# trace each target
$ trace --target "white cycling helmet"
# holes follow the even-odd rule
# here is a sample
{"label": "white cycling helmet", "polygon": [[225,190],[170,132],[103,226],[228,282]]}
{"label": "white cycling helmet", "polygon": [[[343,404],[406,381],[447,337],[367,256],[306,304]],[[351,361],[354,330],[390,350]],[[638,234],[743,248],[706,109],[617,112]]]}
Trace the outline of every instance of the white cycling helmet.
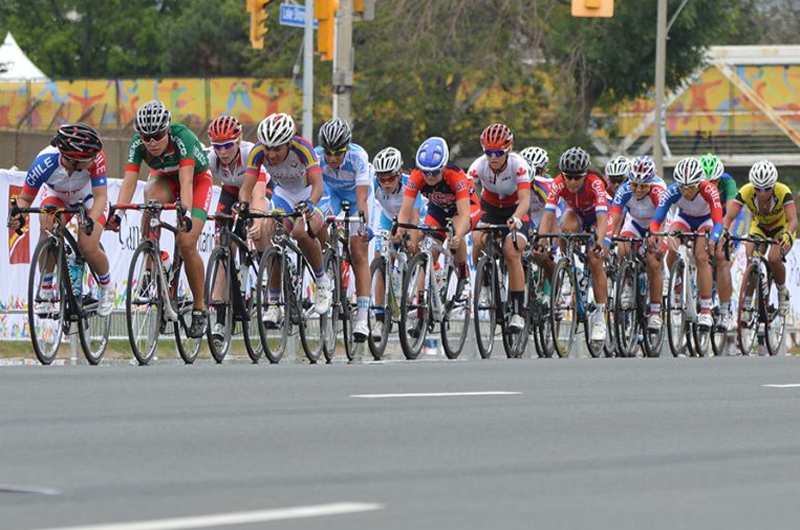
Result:
{"label": "white cycling helmet", "polygon": [[544,171],[547,167],[549,163],[549,158],[546,150],[540,147],[533,146],[527,147],[520,152],[520,154],[528,163],[531,169],[532,170],[541,169]]}
{"label": "white cycling helmet", "polygon": [[776,168],[773,163],[767,160],[762,160],[755,163],[751,168],[749,172],[749,181],[755,188],[760,189],[770,188],[774,186],[778,179],[778,173]]}
{"label": "white cycling helmet", "polygon": [[387,147],[376,154],[372,163],[376,173],[399,173],[403,165],[402,155],[399,150],[393,147]]}
{"label": "white cycling helmet", "polygon": [[673,176],[674,181],[680,185],[687,186],[699,185],[705,178],[705,174],[701,162],[696,158],[692,157],[688,157],[680,160],[674,169]]}
{"label": "white cycling helmet", "polygon": [[142,105],[136,112],[134,126],[134,130],[142,135],[149,136],[164,132],[170,127],[172,118],[170,111],[165,106],[161,101],[153,100]]}
{"label": "white cycling helmet", "polygon": [[269,116],[260,122],[257,131],[258,140],[266,147],[277,147],[288,143],[295,134],[296,130],[292,117],[284,113],[274,113]]}
{"label": "white cycling helmet", "polygon": [[605,176],[610,178],[615,177],[627,177],[629,171],[631,167],[631,162],[626,156],[617,156],[617,157],[610,159],[605,166]]}

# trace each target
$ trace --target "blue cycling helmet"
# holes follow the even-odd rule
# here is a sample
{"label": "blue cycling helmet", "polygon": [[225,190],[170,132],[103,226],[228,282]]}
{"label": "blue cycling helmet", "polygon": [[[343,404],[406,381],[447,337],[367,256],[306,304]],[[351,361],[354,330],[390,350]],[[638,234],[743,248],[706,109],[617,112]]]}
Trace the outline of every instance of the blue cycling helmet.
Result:
{"label": "blue cycling helmet", "polygon": [[636,183],[645,184],[651,183],[654,179],[656,175],[656,168],[654,163],[650,156],[640,156],[632,159],[628,176],[631,181]]}
{"label": "blue cycling helmet", "polygon": [[431,173],[439,171],[445,168],[449,160],[449,149],[446,140],[440,137],[430,137],[421,144],[417,151],[415,159],[416,165],[421,171]]}

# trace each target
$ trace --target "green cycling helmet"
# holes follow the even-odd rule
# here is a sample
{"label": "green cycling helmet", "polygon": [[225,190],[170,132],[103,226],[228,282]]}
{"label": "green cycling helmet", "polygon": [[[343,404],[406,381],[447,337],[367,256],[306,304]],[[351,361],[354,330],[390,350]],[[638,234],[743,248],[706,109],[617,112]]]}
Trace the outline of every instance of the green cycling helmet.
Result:
{"label": "green cycling helmet", "polygon": [[713,181],[720,179],[724,172],[724,166],[717,156],[711,153],[708,153],[700,158],[700,161],[706,177],[706,180]]}

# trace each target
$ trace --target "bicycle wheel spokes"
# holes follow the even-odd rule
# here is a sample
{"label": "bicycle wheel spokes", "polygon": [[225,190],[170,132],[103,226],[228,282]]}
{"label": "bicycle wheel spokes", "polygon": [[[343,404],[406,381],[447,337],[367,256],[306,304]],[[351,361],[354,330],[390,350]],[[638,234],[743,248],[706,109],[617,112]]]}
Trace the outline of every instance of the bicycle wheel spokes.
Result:
{"label": "bicycle wheel spokes", "polygon": [[426,283],[426,271],[428,256],[420,252],[412,259],[403,281],[402,307],[399,332],[401,345],[406,358],[412,360],[419,356],[426,337],[429,316],[428,287]]}
{"label": "bicycle wheel spokes", "polygon": [[151,362],[156,352],[162,319],[163,306],[165,297],[161,296],[158,281],[156,262],[159,258],[150,242],[146,241],[138,246],[130,264],[126,294],[126,317],[129,339],[133,353],[140,365],[145,365]]}
{"label": "bicycle wheel spokes", "polygon": [[315,278],[308,267],[304,267],[301,272],[302,280],[300,285],[301,291],[300,295],[296,301],[300,310],[299,327],[299,332],[304,351],[308,359],[312,364],[318,361],[323,351],[323,332],[327,327],[324,321],[328,319],[328,313],[320,315],[316,312],[314,300],[316,299],[315,286]]}
{"label": "bicycle wheel spokes", "polygon": [[176,263],[173,267],[180,266],[173,274],[177,274],[177,279],[173,278],[170,289],[170,300],[178,316],[178,321],[173,326],[178,353],[186,364],[192,364],[196,359],[202,346],[204,337],[194,338],[189,337],[188,332],[192,322],[192,313],[194,301],[193,294],[190,289],[188,279],[183,264]]}
{"label": "bicycle wheel spokes", "polygon": [[88,266],[85,268],[87,281],[83,283],[82,311],[83,313],[79,323],[79,335],[84,355],[88,362],[93,365],[98,364],[103,357],[108,341],[111,315],[103,317],[98,315],[97,312],[102,294],[96,274],[95,275]]}
{"label": "bicycle wheel spokes", "polygon": [[633,356],[637,343],[638,325],[636,310],[637,286],[636,268],[632,262],[626,262],[617,281],[617,290],[615,300],[615,315],[614,322],[616,330],[615,336],[620,353],[624,358]]}
{"label": "bicycle wheel spokes", "polygon": [[287,289],[284,284],[289,281],[282,268],[282,251],[276,247],[272,247],[264,255],[260,265],[256,283],[259,287],[257,291],[258,327],[264,353],[271,363],[278,363],[283,355],[287,346],[289,326],[291,325],[286,305],[286,297]]}
{"label": "bicycle wheel spokes", "polygon": [[444,312],[441,325],[443,350],[448,359],[456,359],[460,354],[466,341],[470,318],[470,307],[471,301],[468,293],[463,292],[465,280],[459,280],[455,268],[450,265],[446,274],[446,282],[444,302]]}
{"label": "bicycle wheel spokes", "polygon": [[[249,273],[246,279],[248,283],[244,290],[245,294],[245,302],[246,312],[248,316],[242,323],[242,328],[245,346],[252,363],[257,363],[263,355],[263,348],[260,340],[259,331],[257,302],[259,294],[257,292],[258,288],[266,289],[266,286],[261,286],[257,281],[257,265],[249,265]],[[265,290],[261,295],[265,300],[268,294]]]}
{"label": "bicycle wheel spokes", "polygon": [[683,354],[686,347],[687,323],[685,317],[686,287],[684,284],[684,271],[685,265],[683,261],[678,258],[673,265],[670,272],[669,284],[669,288],[667,296],[667,325],[669,344],[674,357],[676,357]]}
{"label": "bicycle wheel spokes", "polygon": [[570,271],[570,264],[565,260],[561,260],[557,266],[554,275],[550,302],[551,310],[550,314],[553,342],[556,353],[561,357],[567,357],[577,329],[577,312],[575,308],[575,288],[574,279]]}
{"label": "bicycle wheel spokes", "polygon": [[762,282],[762,290],[763,304],[765,316],[765,340],[768,353],[772,356],[778,355],[783,344],[786,328],[786,316],[781,314],[779,310],[779,299],[777,289],[773,280],[771,271],[766,267],[767,280]]}
{"label": "bicycle wheel spokes", "polygon": [[479,262],[476,272],[474,297],[473,301],[474,307],[475,333],[480,356],[485,359],[490,357],[493,349],[495,332],[497,324],[497,305],[501,302],[495,299],[495,275],[494,263],[485,256]]}
{"label": "bicycle wheel spokes", "polygon": [[208,319],[207,332],[210,352],[215,361],[221,364],[230,349],[233,326],[233,289],[231,276],[229,250],[218,246],[212,253],[207,266],[206,284],[206,298],[208,310]]}
{"label": "bicycle wheel spokes", "polygon": [[28,316],[32,343],[38,360],[45,365],[49,365],[55,358],[58,352],[63,334],[63,322],[65,310],[63,287],[61,283],[61,278],[64,273],[58,259],[58,247],[55,239],[48,237],[40,240],[33,254],[29,276],[28,295]]}
{"label": "bicycle wheel spokes", "polygon": [[369,334],[368,339],[368,345],[374,360],[380,360],[385,353],[392,324],[392,317],[393,311],[391,301],[391,283],[386,277],[386,259],[382,256],[377,256],[370,265],[371,278],[370,309],[368,315]]}
{"label": "bicycle wheel spokes", "polygon": [[750,355],[755,347],[758,328],[759,320],[758,300],[759,296],[758,292],[759,276],[757,268],[751,265],[749,265],[744,273],[740,293],[738,315],[738,327],[737,338],[742,355]]}

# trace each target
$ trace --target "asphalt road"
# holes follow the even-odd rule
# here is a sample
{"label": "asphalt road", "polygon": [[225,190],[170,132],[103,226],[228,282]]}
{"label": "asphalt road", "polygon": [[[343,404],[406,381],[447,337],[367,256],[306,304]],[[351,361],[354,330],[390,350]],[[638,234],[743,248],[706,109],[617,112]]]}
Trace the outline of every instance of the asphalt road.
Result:
{"label": "asphalt road", "polygon": [[[612,529],[739,528],[790,528],[797,524],[800,483],[800,387],[774,388],[768,384],[800,384],[800,358],[780,358],[507,360],[316,366],[295,365],[100,366],[1,367],[0,376],[0,530],[102,525],[103,529],[215,528],[366,529],[608,528]],[[434,396],[352,397],[358,395],[498,392],[494,394]],[[20,487],[45,489],[42,493],[9,491]],[[208,519],[217,514],[232,514],[229,519]],[[277,511],[294,507],[311,507],[302,511]],[[115,526],[111,523],[143,522],[139,525]]]}

